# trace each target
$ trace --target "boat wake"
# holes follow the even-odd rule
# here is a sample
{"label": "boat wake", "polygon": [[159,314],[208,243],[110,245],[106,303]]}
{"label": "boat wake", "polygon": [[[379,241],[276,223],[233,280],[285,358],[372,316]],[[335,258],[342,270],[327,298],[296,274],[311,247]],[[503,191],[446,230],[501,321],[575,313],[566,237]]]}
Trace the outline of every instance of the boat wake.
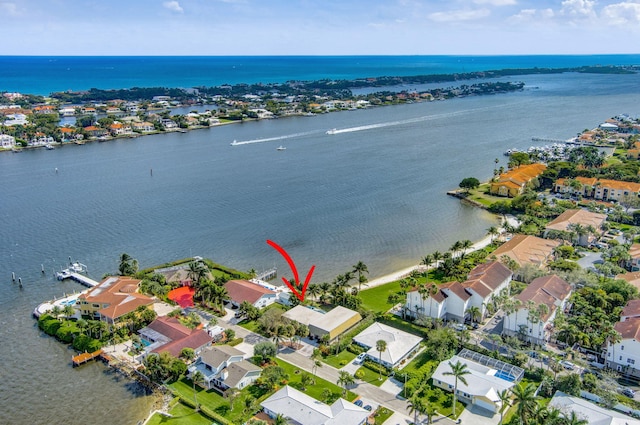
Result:
{"label": "boat wake", "polygon": [[287,135],[280,136],[267,138],[255,139],[243,141],[238,141],[234,140],[231,144],[233,146],[245,145],[252,144],[269,142],[287,139],[306,136],[308,135],[320,133],[320,130],[314,130],[316,131],[311,131],[291,134]]}

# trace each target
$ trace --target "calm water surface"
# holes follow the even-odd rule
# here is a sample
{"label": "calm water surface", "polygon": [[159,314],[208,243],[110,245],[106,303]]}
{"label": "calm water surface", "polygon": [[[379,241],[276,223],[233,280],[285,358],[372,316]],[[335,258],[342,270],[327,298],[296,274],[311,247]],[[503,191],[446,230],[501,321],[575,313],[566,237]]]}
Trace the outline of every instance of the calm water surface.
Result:
{"label": "calm water surface", "polygon": [[[314,281],[329,280],[361,260],[368,265],[372,278],[418,262],[420,257],[436,249],[445,250],[459,239],[479,239],[496,220],[485,212],[462,205],[444,194],[466,177],[490,178],[496,157],[506,167],[505,149],[529,147],[531,137],[549,137],[565,139],[618,113],[639,114],[639,75],[558,75],[523,77],[528,89],[523,92],[339,113],[229,125],[213,129],[37,151],[0,154],[0,324],[2,329],[0,403],[0,424],[91,423],[131,424],[147,416],[150,400],[133,385],[110,374],[98,363],[71,370],[69,349],[39,332],[29,315],[37,303],[82,288],[70,282],[55,282],[52,272],[61,268],[69,256],[88,265],[94,279],[117,269],[118,256],[126,251],[146,267],[169,260],[200,255],[242,270],[277,267],[288,275],[288,267],[264,241],[270,238],[286,248],[302,271],[316,264]],[[11,283],[11,271],[24,280],[24,290]],[[346,131],[332,136],[324,133],[333,128]],[[234,140],[251,143],[233,147],[228,144]]]}

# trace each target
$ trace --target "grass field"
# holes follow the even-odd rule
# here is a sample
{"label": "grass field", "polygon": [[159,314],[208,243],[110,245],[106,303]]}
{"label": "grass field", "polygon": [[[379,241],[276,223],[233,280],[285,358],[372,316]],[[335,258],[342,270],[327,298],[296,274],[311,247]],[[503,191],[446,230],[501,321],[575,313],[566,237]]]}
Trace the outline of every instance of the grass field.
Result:
{"label": "grass field", "polygon": [[[315,384],[307,386],[304,393],[318,400],[323,401],[322,393],[325,388],[332,392],[334,396],[333,399],[336,399],[340,397],[342,393],[342,388],[335,384],[318,377],[314,377]],[[297,389],[300,390],[300,378],[303,373],[309,373],[299,369],[295,366],[280,359],[276,359],[277,364],[287,372],[289,376],[288,384]],[[348,391],[344,397],[346,400],[351,401],[355,400],[356,396],[353,392]],[[296,373],[296,369],[301,372]]]}
{"label": "grass field", "polygon": [[360,372],[364,374],[363,381],[378,387],[382,385],[386,380],[387,376],[382,375],[382,379],[380,379],[380,373],[372,370],[364,366],[361,366],[356,373]]}
{"label": "grass field", "polygon": [[347,350],[343,350],[342,352],[338,353],[338,355],[327,356],[327,357],[323,359],[324,362],[338,369],[341,368],[355,359],[356,355]]}
{"label": "grass field", "polygon": [[389,310],[392,306],[387,302],[388,296],[397,292],[401,289],[399,281],[395,281],[386,284],[363,290],[359,294],[362,300],[362,308],[376,312],[383,312]]}
{"label": "grass field", "polygon": [[210,425],[212,421],[207,417],[197,412],[193,409],[181,403],[179,403],[168,412],[173,417],[168,417],[157,413],[153,415],[147,424],[152,425]]}

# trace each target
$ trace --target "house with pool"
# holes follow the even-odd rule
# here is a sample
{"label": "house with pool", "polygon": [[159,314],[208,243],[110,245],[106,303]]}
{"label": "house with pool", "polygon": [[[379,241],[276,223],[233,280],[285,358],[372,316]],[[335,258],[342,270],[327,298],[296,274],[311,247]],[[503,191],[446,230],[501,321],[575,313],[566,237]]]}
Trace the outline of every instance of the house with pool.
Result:
{"label": "house with pool", "polygon": [[157,318],[147,326],[139,330],[138,334],[144,347],[144,351],[141,357],[145,357],[149,354],[167,352],[175,357],[179,357],[184,348],[192,348],[197,356],[203,350],[212,344],[213,338],[205,329],[190,329],[179,322],[178,318],[172,317],[164,316]]}
{"label": "house with pool", "polygon": [[524,375],[524,369],[464,348],[459,354],[440,363],[432,375],[433,385],[450,392],[454,392],[455,382],[455,376],[445,374],[451,372],[451,364],[461,363],[467,366],[466,370],[471,373],[464,375],[466,384],[459,379],[457,389],[458,400],[481,408],[493,413],[498,413],[502,405],[498,392],[511,389]]}

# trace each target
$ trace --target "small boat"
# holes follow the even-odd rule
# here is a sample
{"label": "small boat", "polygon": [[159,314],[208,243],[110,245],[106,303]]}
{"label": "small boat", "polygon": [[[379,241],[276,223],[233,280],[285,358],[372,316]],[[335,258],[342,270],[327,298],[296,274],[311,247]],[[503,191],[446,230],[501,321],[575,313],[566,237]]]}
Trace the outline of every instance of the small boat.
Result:
{"label": "small boat", "polygon": [[72,273],[69,269],[65,269],[61,271],[56,273],[56,278],[60,281],[62,281],[66,279],[71,277],[71,273]]}
{"label": "small boat", "polygon": [[278,151],[282,151],[286,150],[286,147],[283,147],[282,145],[277,148]]}
{"label": "small boat", "polygon": [[238,143],[237,140],[235,140],[229,144],[232,146],[236,146],[239,145],[239,141]]}
{"label": "small boat", "polygon": [[326,134],[332,135],[337,133],[337,129],[335,128],[332,129],[327,131],[326,130]]}
{"label": "small boat", "polygon": [[11,149],[13,153],[20,153],[22,152],[22,148],[17,148],[15,147]]}
{"label": "small boat", "polygon": [[45,148],[48,150],[52,150],[55,149],[51,144],[47,144],[46,146],[45,144]]}

